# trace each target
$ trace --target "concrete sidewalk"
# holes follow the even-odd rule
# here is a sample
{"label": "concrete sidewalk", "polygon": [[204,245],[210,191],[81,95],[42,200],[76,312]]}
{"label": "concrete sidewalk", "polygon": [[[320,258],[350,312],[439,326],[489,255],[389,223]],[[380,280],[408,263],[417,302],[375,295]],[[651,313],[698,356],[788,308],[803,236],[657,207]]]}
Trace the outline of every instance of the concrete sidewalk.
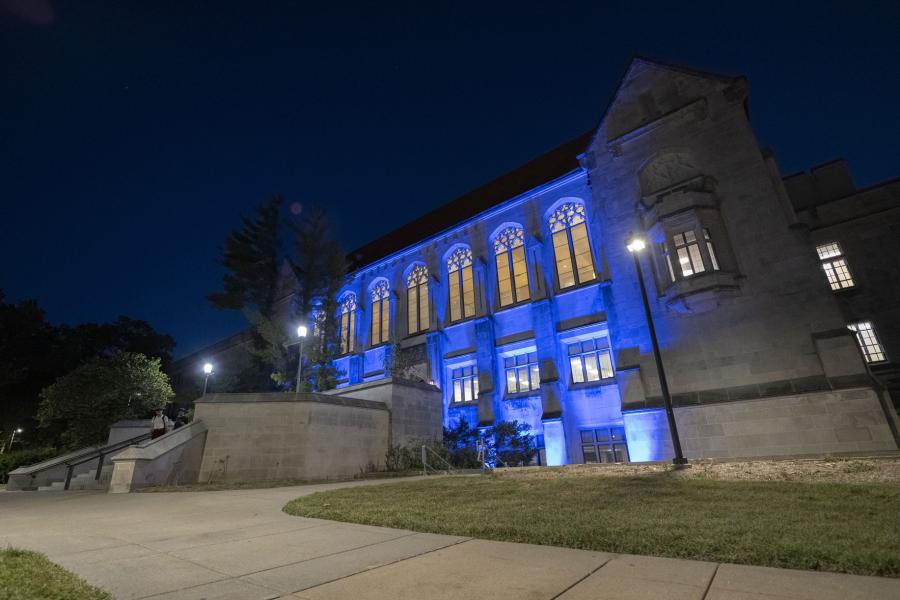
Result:
{"label": "concrete sidewalk", "polygon": [[0,544],[37,550],[121,599],[259,600],[276,598],[301,599],[365,598],[382,599],[525,599],[595,600],[606,599],[765,600],[900,599],[900,580],[603,553],[427,534],[287,516],[280,509],[290,499],[324,489],[396,481],[387,480],[256,490],[116,495],[92,492],[0,492]]}

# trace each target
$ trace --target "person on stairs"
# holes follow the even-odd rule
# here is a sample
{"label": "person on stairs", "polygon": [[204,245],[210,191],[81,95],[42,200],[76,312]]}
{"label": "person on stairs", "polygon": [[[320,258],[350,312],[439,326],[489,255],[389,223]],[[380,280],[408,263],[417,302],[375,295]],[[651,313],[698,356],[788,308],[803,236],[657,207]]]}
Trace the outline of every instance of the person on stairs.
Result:
{"label": "person on stairs", "polygon": [[171,428],[172,422],[168,417],[164,415],[162,409],[157,408],[151,422],[151,439],[155,439],[163,435]]}

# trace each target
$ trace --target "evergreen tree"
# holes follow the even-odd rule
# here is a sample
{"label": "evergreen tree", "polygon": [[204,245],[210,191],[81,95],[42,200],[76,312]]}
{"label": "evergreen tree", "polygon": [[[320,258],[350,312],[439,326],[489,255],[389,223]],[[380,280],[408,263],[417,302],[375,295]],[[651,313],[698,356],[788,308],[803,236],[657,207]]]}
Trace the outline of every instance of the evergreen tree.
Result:
{"label": "evergreen tree", "polygon": [[307,366],[304,371],[306,381],[301,383],[301,389],[322,391],[335,388],[339,374],[331,361],[340,353],[338,325],[335,316],[338,310],[337,295],[346,281],[347,265],[345,254],[332,233],[325,214],[320,208],[313,208],[294,224],[294,268],[297,280],[296,299],[296,310],[301,315],[313,315],[316,321],[311,328],[319,335],[304,346]]}
{"label": "evergreen tree", "polygon": [[282,384],[288,371],[287,335],[275,320],[275,302],[280,284],[278,263],[280,215],[283,199],[279,194],[259,204],[254,217],[242,217],[242,227],[232,231],[226,239],[222,254],[222,263],[226,270],[223,280],[223,291],[211,294],[208,299],[215,308],[240,310],[245,314],[252,328],[253,336],[247,350],[253,356],[255,368],[266,374],[278,384]]}

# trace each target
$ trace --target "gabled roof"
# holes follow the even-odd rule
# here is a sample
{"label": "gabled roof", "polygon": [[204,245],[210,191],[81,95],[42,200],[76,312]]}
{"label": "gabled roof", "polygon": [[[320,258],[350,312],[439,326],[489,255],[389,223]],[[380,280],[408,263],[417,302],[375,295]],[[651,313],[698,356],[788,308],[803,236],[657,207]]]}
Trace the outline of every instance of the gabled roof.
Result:
{"label": "gabled roof", "polygon": [[509,172],[437,208],[391,232],[355,250],[349,254],[353,269],[364,266],[447,229],[462,221],[527,191],[579,168],[578,157],[586,148],[593,133],[592,129]]}
{"label": "gabled roof", "polygon": [[733,76],[698,70],[685,66],[635,55],[630,61],[599,121],[597,126],[507,173],[358,248],[348,255],[353,270],[381,259],[451,227],[462,221],[540,185],[562,176],[579,167],[578,157],[592,144],[595,135],[610,109],[615,103],[623,83],[634,69],[643,64],[648,64],[698,77],[716,79],[728,82],[739,80],[742,76]]}

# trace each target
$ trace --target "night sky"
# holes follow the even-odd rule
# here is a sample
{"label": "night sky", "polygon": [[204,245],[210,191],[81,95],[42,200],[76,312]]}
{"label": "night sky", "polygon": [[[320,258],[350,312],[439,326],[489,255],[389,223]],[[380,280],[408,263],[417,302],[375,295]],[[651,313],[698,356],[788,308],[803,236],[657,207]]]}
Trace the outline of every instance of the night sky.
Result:
{"label": "night sky", "polygon": [[900,175],[900,65],[900,3],[739,3],[639,2],[541,3],[554,8],[531,10],[520,2],[487,11],[477,3],[426,3],[431,9],[378,3],[317,10],[302,2],[123,2],[0,0],[0,284],[10,301],[37,298],[53,322],[110,321],[120,314],[143,319],[176,338],[180,356],[243,328],[241,315],[210,309],[204,297],[220,287],[219,247],[229,231],[266,196],[282,192],[289,202],[327,206],[345,248],[352,249],[596,125],[631,55],[639,54],[749,78],[751,117],[761,144],[773,148],[784,175],[844,155],[861,187]]}

